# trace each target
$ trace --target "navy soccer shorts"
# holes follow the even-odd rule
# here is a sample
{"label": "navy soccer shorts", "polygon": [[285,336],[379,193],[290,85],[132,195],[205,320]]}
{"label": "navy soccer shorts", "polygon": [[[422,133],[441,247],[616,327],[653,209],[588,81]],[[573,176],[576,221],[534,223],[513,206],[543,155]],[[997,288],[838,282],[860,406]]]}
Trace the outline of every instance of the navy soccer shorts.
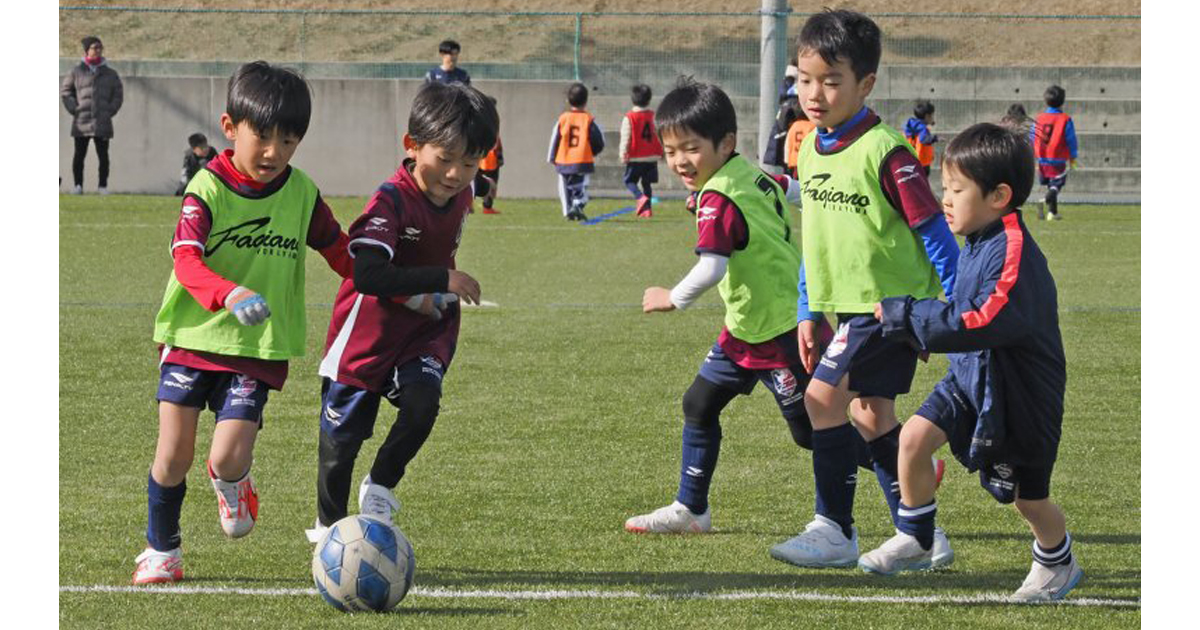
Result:
{"label": "navy soccer shorts", "polygon": [[918,351],[909,345],[884,339],[882,335],[882,324],[871,315],[839,315],[838,326],[833,339],[827,347],[813,373],[814,378],[835,387],[845,375],[849,374],[849,390],[858,393],[859,397],[879,397],[891,399],[908,392],[916,370]]}
{"label": "navy soccer shorts", "polygon": [[657,162],[629,162],[626,164],[623,182],[627,184],[638,184],[639,182],[658,183],[658,166]]}
{"label": "navy soccer shorts", "polygon": [[161,375],[156,400],[199,409],[209,408],[215,413],[217,422],[233,419],[257,422],[261,428],[263,420],[263,410],[267,402],[269,389],[263,382],[242,374],[230,372],[202,370],[165,362],[161,367]]}
{"label": "navy soccer shorts", "polygon": [[434,386],[440,392],[446,368],[439,359],[429,354],[406,362],[394,368],[390,380],[381,394],[351,385],[340,383],[327,378],[322,378],[322,405],[320,415],[321,430],[339,442],[352,441],[364,441],[372,437],[381,399],[386,398],[394,404],[404,386],[415,383],[423,383]]}
{"label": "navy soccer shorts", "polygon": [[[948,374],[936,386],[915,414],[930,421],[945,433],[952,452],[964,456],[969,452],[977,421],[977,413],[967,398]],[[986,468],[982,481],[994,498],[1003,503],[1009,503],[1015,498],[1032,501],[1048,498],[1053,464],[1043,467],[1015,466],[1001,464]]]}
{"label": "navy soccer shorts", "polygon": [[796,407],[797,412],[804,412],[803,396],[808,384],[809,376],[799,362],[786,368],[752,370],[738,365],[724,353],[719,344],[714,343],[703,362],[699,371],[699,376],[716,385],[748,396],[757,382],[761,382],[775,397],[777,403],[787,418],[789,411]]}

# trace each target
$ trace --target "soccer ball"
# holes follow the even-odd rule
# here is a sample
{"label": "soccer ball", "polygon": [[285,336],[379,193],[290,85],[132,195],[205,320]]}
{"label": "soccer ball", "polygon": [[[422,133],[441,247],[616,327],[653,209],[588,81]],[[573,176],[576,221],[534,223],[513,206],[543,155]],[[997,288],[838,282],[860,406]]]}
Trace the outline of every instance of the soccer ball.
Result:
{"label": "soccer ball", "polygon": [[317,543],[312,560],[312,573],[317,590],[326,602],[343,612],[370,611],[383,612],[394,608],[405,596],[412,584],[415,565],[413,548],[400,529],[391,524],[369,516],[353,515],[342,519],[331,526]]}

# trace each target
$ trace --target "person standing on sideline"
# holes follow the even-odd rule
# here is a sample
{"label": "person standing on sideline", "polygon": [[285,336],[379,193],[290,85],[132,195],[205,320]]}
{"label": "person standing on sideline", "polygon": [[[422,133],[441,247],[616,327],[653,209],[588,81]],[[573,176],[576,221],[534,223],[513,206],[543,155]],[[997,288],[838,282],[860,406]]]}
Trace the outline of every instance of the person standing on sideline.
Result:
{"label": "person standing on sideline", "polygon": [[71,132],[74,142],[72,194],[82,194],[84,162],[89,141],[94,141],[99,164],[98,182],[100,194],[107,194],[107,183],[110,167],[108,152],[109,142],[113,135],[112,118],[118,113],[123,101],[123,87],[118,73],[106,64],[101,40],[94,36],[87,36],[80,40],[85,53],[81,62],[64,77],[60,92],[64,107],[73,117]]}

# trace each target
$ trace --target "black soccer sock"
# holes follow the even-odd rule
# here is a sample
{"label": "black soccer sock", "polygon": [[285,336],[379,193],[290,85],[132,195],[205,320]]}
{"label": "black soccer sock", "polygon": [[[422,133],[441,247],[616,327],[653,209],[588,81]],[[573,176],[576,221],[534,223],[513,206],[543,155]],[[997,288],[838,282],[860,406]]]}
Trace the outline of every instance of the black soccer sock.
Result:
{"label": "black soccer sock", "polygon": [[683,398],[682,406],[685,421],[683,430],[680,481],[676,500],[685,505],[695,514],[701,514],[708,510],[708,495],[711,482],[718,461],[722,434],[719,416],[724,407],[737,395],[736,391],[716,385],[697,375]]}
{"label": "black soccer sock", "polygon": [[404,475],[406,466],[415,456],[430,434],[439,412],[441,391],[438,387],[424,383],[411,383],[402,388],[398,396],[398,410],[397,418],[377,454],[370,472],[372,482],[391,489],[397,485]]}
{"label": "black soccer sock", "polygon": [[319,431],[319,458],[317,484],[318,516],[321,525],[328,526],[347,516],[354,463],[363,442],[355,440],[340,443],[323,431]]}

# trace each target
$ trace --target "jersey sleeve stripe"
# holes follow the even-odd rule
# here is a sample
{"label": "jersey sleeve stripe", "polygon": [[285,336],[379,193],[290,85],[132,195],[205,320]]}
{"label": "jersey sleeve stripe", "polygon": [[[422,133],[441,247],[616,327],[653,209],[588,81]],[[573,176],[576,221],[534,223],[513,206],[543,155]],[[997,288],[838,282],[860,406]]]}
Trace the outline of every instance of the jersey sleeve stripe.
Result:
{"label": "jersey sleeve stripe", "polygon": [[1006,215],[1003,219],[1007,242],[1004,262],[999,279],[985,303],[979,309],[963,313],[962,318],[968,330],[987,326],[1008,302],[1008,294],[1018,278],[1023,242],[1023,235],[1016,212]]}
{"label": "jersey sleeve stripe", "polygon": [[394,258],[395,254],[393,248],[385,243],[375,239],[362,238],[358,238],[350,241],[347,246],[348,251],[351,257],[354,257],[354,248],[359,245],[364,245],[382,248],[388,252],[390,258]]}

